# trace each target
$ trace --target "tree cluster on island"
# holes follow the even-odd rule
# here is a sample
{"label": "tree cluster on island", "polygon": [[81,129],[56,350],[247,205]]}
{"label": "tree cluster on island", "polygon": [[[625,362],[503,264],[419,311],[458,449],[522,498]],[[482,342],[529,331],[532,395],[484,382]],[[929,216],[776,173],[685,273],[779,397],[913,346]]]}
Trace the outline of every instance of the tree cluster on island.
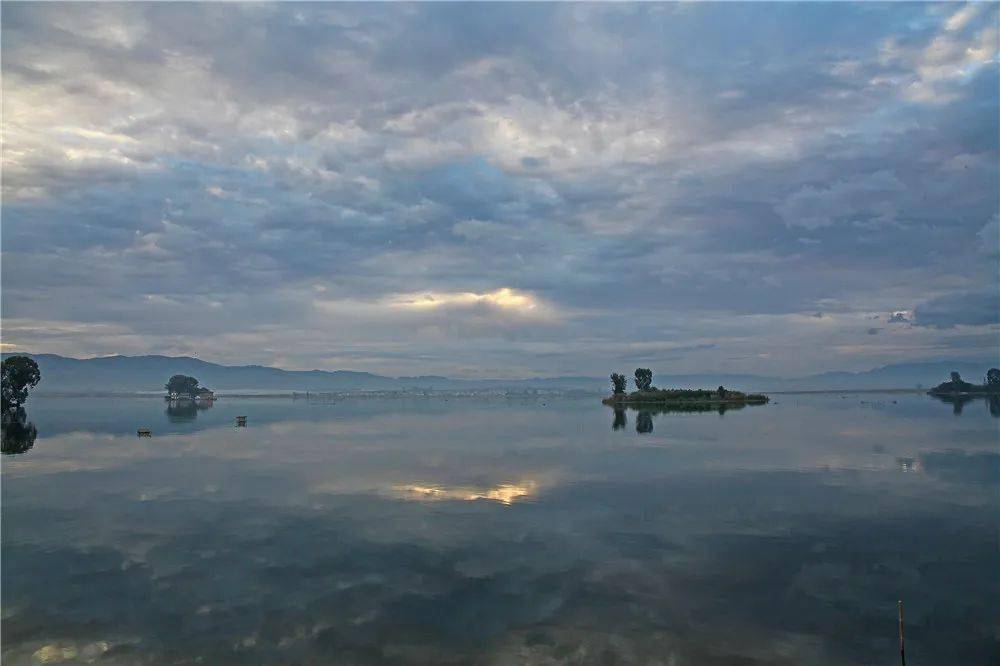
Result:
{"label": "tree cluster on island", "polygon": [[637,368],[634,372],[634,383],[636,390],[628,393],[628,378],[623,374],[615,372],[610,375],[613,394],[602,401],[606,404],[665,403],[716,404],[724,403],[761,404],[768,402],[769,398],[763,394],[751,394],[730,390],[720,385],[717,389],[659,389],[652,385],[653,372],[647,368]]}
{"label": "tree cluster on island", "polygon": [[981,385],[973,384],[962,380],[958,372],[951,372],[951,380],[940,384],[927,392],[932,395],[970,394],[977,395],[1000,395],[1000,368],[991,368],[987,372]]}
{"label": "tree cluster on island", "polygon": [[165,386],[168,400],[190,400],[205,399],[210,400],[214,399],[214,393],[209,389],[200,385],[198,379],[190,376],[179,374],[175,374],[168,381]]}

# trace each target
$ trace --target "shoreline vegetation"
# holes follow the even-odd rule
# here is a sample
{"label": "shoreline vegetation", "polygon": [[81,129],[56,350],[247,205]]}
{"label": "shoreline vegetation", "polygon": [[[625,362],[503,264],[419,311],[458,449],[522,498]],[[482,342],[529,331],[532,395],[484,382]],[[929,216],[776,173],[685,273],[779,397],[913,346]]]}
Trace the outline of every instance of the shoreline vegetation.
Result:
{"label": "shoreline vegetation", "polygon": [[658,389],[652,385],[653,372],[647,368],[637,368],[634,372],[634,383],[636,390],[630,393],[627,390],[628,379],[621,373],[611,373],[610,378],[613,394],[601,400],[603,404],[615,407],[635,406],[644,408],[653,407],[666,407],[694,411],[740,407],[748,405],[761,405],[769,402],[769,397],[761,393],[747,393],[726,389],[723,385],[715,389]]}
{"label": "shoreline vegetation", "polygon": [[951,372],[951,380],[940,384],[928,391],[928,395],[940,397],[969,396],[1000,396],[1000,369],[992,368],[986,372],[983,384],[979,385],[970,383],[963,380],[958,372]]}

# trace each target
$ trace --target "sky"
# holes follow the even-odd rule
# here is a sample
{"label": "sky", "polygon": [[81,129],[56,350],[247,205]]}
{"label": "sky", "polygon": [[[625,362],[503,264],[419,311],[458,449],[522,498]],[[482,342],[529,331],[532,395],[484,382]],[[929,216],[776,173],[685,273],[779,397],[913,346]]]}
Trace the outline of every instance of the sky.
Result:
{"label": "sky", "polygon": [[742,372],[786,376],[944,358],[996,362],[1000,349],[1000,90],[997,4],[106,4],[2,3],[2,349],[78,356],[160,353],[232,364],[482,377],[594,374],[643,366],[658,372]]}

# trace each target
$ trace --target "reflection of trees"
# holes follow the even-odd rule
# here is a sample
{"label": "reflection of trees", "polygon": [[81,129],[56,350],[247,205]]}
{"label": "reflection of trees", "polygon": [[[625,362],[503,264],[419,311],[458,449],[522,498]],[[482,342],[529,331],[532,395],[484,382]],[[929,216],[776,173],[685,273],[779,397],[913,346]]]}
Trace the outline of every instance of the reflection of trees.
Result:
{"label": "reflection of trees", "polygon": [[961,415],[963,411],[964,406],[975,399],[975,397],[969,395],[951,394],[944,393],[940,394],[931,394],[934,398],[942,402],[952,404],[953,412],[954,415]]}
{"label": "reflection of trees", "polygon": [[961,415],[965,406],[969,403],[976,400],[982,399],[986,402],[990,414],[994,417],[1000,418],[1000,396],[996,395],[983,396],[971,395],[940,393],[942,394],[931,394],[932,397],[941,402],[951,404],[954,415]]}
{"label": "reflection of trees", "polygon": [[625,429],[627,426],[627,420],[626,411],[623,409],[614,409],[614,418],[612,426],[612,431],[619,431]]}
{"label": "reflection of trees", "polygon": [[703,413],[714,412],[721,416],[731,410],[740,410],[753,405],[749,403],[725,403],[707,404],[703,403],[687,404],[680,402],[669,404],[642,403],[638,404],[625,404],[613,406],[614,412],[612,431],[624,430],[627,426],[627,410],[633,410],[638,412],[636,426],[636,431],[640,433],[648,433],[653,431],[653,416],[661,414],[674,413]]}
{"label": "reflection of trees", "polygon": [[716,412],[722,414],[731,410],[740,410],[747,407],[748,403],[725,403],[707,404],[703,403],[685,404],[681,402],[668,404],[644,403],[640,405],[626,405],[629,409],[633,409],[642,412],[647,412],[653,415],[671,413],[699,413]]}
{"label": "reflection of trees", "polygon": [[33,448],[37,435],[37,430],[33,422],[26,422],[26,414],[23,408],[4,412],[2,419],[2,445],[1,449],[3,454],[22,454]]}
{"label": "reflection of trees", "polygon": [[653,432],[653,420],[651,411],[643,410],[638,413],[636,421],[636,432],[642,434],[647,434]]}
{"label": "reflection of trees", "polygon": [[211,409],[213,405],[210,401],[199,402],[192,400],[171,400],[167,402],[166,413],[170,422],[189,422],[197,419],[197,412],[204,410]]}

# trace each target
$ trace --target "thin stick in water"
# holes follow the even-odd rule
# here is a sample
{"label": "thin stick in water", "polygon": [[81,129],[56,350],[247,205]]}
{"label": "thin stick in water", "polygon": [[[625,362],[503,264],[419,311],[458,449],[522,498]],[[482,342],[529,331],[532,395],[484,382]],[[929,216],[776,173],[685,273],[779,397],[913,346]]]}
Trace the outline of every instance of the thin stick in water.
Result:
{"label": "thin stick in water", "polygon": [[897,603],[898,615],[899,643],[901,666],[905,666],[904,632],[903,607],[903,603],[900,599]]}

